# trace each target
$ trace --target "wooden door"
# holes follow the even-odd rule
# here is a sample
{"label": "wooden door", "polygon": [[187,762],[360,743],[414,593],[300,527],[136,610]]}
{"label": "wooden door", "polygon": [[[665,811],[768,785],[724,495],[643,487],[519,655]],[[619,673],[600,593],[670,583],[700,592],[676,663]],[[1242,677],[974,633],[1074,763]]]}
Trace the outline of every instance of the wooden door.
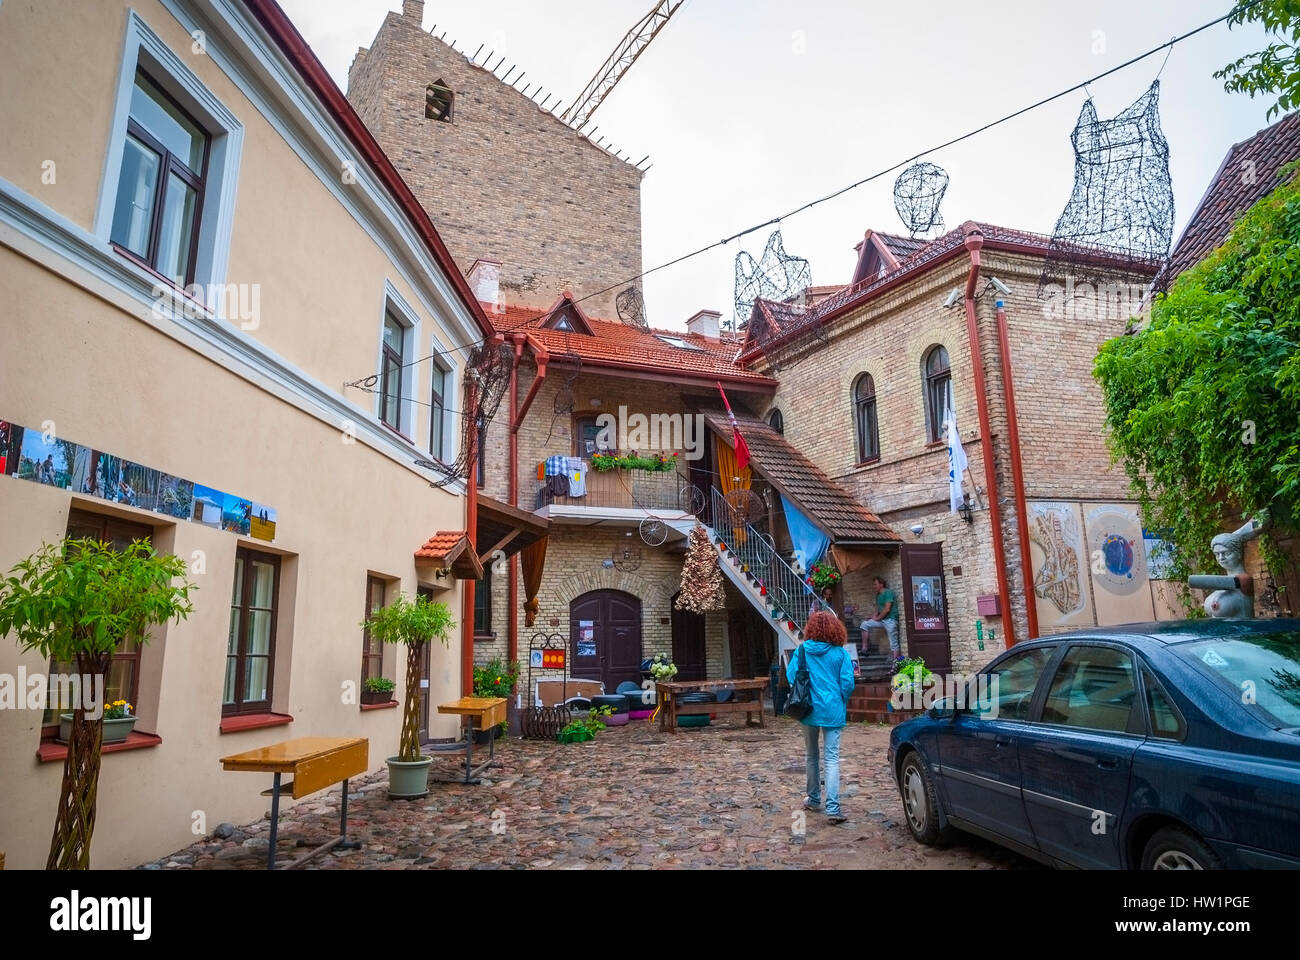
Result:
{"label": "wooden door", "polygon": [[677,680],[706,680],[705,628],[705,617],[701,614],[677,609],[674,595],[671,616],[672,642],[672,653],[673,661],[678,668]]}
{"label": "wooden door", "polygon": [[936,672],[948,672],[951,668],[949,615],[940,544],[904,544],[901,549],[904,609],[900,622],[900,638],[907,656],[923,658],[928,668]]}
{"label": "wooden door", "polygon": [[624,680],[639,685],[642,645],[641,601],[632,595],[614,589],[589,592],[575,599],[570,604],[571,676],[586,679],[598,679],[604,682],[606,691],[612,694]]}
{"label": "wooden door", "polygon": [[750,607],[728,611],[728,636],[730,651],[732,677],[742,679],[767,676],[775,656],[775,633],[772,627]]}

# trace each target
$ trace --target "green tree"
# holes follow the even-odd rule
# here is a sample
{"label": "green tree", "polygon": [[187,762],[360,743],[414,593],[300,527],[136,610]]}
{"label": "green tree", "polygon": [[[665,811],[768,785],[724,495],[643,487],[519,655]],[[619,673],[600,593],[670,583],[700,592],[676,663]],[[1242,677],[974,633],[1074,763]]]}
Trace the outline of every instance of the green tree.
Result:
{"label": "green tree", "polygon": [[[187,617],[192,610],[188,592],[196,587],[184,579],[185,564],[179,557],[157,555],[146,540],[135,541],[122,552],[92,539],[70,539],[57,546],[49,544],[16,565],[0,585],[0,634],[13,633],[23,651],[37,650],[48,661],[75,663],[81,676],[94,678],[95,690],[103,691],[113,653],[129,640],[147,644],[149,627]],[[75,706],[47,869],[88,869],[95,815],[103,729],[102,702],[88,713],[84,695]]]}
{"label": "green tree", "polygon": [[400,594],[393,603],[374,612],[362,625],[375,637],[384,643],[399,644],[407,647],[406,697],[403,707],[403,722],[397,759],[402,762],[415,762],[421,758],[419,737],[421,665],[426,644],[435,639],[448,647],[456,623],[448,605],[420,596],[413,601]]}
{"label": "green tree", "polygon": [[1300,189],[1289,167],[1285,183],[1249,209],[1223,246],[1176,280],[1167,294],[1154,301],[1149,324],[1135,334],[1103,343],[1093,370],[1102,388],[1110,448],[1127,473],[1148,525],[1173,531],[1175,578],[1216,569],[1208,540],[1242,516],[1268,509],[1272,526],[1260,540],[1266,563],[1276,574],[1285,562],[1277,542],[1300,532],[1300,286]]}
{"label": "green tree", "polygon": [[1253,98],[1257,95],[1277,95],[1279,99],[1269,108],[1268,119],[1281,112],[1289,112],[1300,103],[1300,0],[1240,0],[1232,10],[1228,23],[1232,26],[1259,22],[1274,38],[1265,49],[1244,56],[1214,73],[1215,78],[1224,80],[1225,90],[1246,93]]}

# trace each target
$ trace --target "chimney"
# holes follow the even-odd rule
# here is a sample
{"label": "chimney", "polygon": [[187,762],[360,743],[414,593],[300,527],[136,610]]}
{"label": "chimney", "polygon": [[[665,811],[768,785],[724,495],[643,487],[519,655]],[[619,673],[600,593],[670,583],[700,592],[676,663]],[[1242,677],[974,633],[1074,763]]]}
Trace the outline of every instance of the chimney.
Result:
{"label": "chimney", "polygon": [[689,333],[703,336],[709,339],[716,340],[720,339],[720,312],[709,310],[702,310],[686,321],[686,326]]}
{"label": "chimney", "polygon": [[504,312],[504,307],[501,301],[500,286],[501,262],[479,259],[471,267],[467,275],[467,281],[476,298],[488,313],[500,314]]}
{"label": "chimney", "polygon": [[404,18],[414,21],[418,26],[422,26],[424,7],[424,0],[403,0],[402,7],[402,14]]}

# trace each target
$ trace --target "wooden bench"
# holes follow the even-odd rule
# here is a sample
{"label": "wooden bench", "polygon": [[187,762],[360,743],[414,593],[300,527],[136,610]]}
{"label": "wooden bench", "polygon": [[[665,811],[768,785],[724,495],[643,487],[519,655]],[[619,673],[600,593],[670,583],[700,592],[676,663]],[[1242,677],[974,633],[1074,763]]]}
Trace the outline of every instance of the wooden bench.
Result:
{"label": "wooden bench", "polygon": [[[661,682],[656,684],[656,693],[660,709],[660,730],[676,732],[677,717],[687,715],[733,713],[746,713],[746,726],[763,726],[763,693],[770,682],[767,678],[711,681],[683,681]],[[727,702],[681,703],[679,697],[686,693],[728,690],[745,697],[737,696]],[[757,724],[752,718],[757,715]]]}
{"label": "wooden bench", "polygon": [[[290,790],[293,798],[298,799],[337,783],[342,782],[340,835],[289,864],[287,869],[293,869],[333,847],[357,848],[360,844],[347,840],[348,781],[351,777],[363,774],[368,770],[368,740],[363,738],[343,738],[306,737],[274,744],[222,758],[223,770],[273,773],[273,786],[261,795],[272,797],[268,859],[268,870],[275,870],[278,829],[279,800],[282,790]],[[282,783],[281,776],[287,773],[293,776],[292,782]]]}

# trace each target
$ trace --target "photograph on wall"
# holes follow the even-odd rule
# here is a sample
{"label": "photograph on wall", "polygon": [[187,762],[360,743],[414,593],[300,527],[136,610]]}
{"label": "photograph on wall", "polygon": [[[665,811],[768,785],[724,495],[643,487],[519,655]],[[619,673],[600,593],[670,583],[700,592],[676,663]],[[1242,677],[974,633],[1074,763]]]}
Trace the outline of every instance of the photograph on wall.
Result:
{"label": "photograph on wall", "polygon": [[252,502],[232,494],[226,494],[223,503],[221,526],[225,531],[242,535],[249,535],[251,524]]}
{"label": "photograph on wall", "polygon": [[217,529],[222,528],[222,514],[226,496],[223,492],[195,483],[192,492],[193,511],[191,518],[194,522]]}
{"label": "photograph on wall", "polygon": [[123,461],[115,495],[112,499],[118,503],[152,511],[157,508],[160,481],[161,477],[160,471],[135,462]]}
{"label": "photograph on wall", "polygon": [[576,657],[593,657],[597,655],[596,644],[594,633],[594,621],[588,620],[581,620],[579,626]]}
{"label": "photograph on wall", "polygon": [[1033,573],[1034,599],[1038,622],[1044,630],[1094,624],[1092,600],[1087,574],[1087,562],[1081,510],[1079,503],[1046,501],[1028,503],[1031,561]]}
{"label": "photograph on wall", "polygon": [[84,478],[76,488],[81,493],[115,502],[123,493],[120,485],[122,478],[122,459],[101,451],[91,450],[88,459],[88,466]]}
{"label": "photograph on wall", "polygon": [[180,519],[191,519],[193,515],[195,485],[190,481],[165,473],[160,473],[157,504],[154,509],[161,514]]}
{"label": "photograph on wall", "polygon": [[272,542],[275,538],[277,515],[276,510],[263,504],[253,503],[249,531],[251,537],[267,542]]}
{"label": "photograph on wall", "polygon": [[27,430],[24,434],[19,453],[17,477],[39,483],[65,489],[69,487],[76,460],[78,444],[49,436],[39,431]]}
{"label": "photograph on wall", "polygon": [[18,466],[22,441],[24,434],[24,428],[20,425],[5,421],[0,421],[0,475],[12,475],[16,474]]}
{"label": "photograph on wall", "polygon": [[1148,571],[1148,578],[1152,581],[1159,581],[1171,579],[1174,565],[1173,544],[1167,538],[1173,531],[1162,531],[1143,528],[1142,535]]}
{"label": "photograph on wall", "polygon": [[1149,621],[1155,617],[1147,571],[1146,554],[1142,536],[1142,528],[1135,506],[1128,504],[1083,504],[1090,574],[1096,609],[1097,625],[1109,625]]}
{"label": "photograph on wall", "polygon": [[941,575],[929,576],[915,575],[911,577],[913,616],[914,627],[918,630],[941,630],[945,628],[945,616],[943,592],[943,579]]}

